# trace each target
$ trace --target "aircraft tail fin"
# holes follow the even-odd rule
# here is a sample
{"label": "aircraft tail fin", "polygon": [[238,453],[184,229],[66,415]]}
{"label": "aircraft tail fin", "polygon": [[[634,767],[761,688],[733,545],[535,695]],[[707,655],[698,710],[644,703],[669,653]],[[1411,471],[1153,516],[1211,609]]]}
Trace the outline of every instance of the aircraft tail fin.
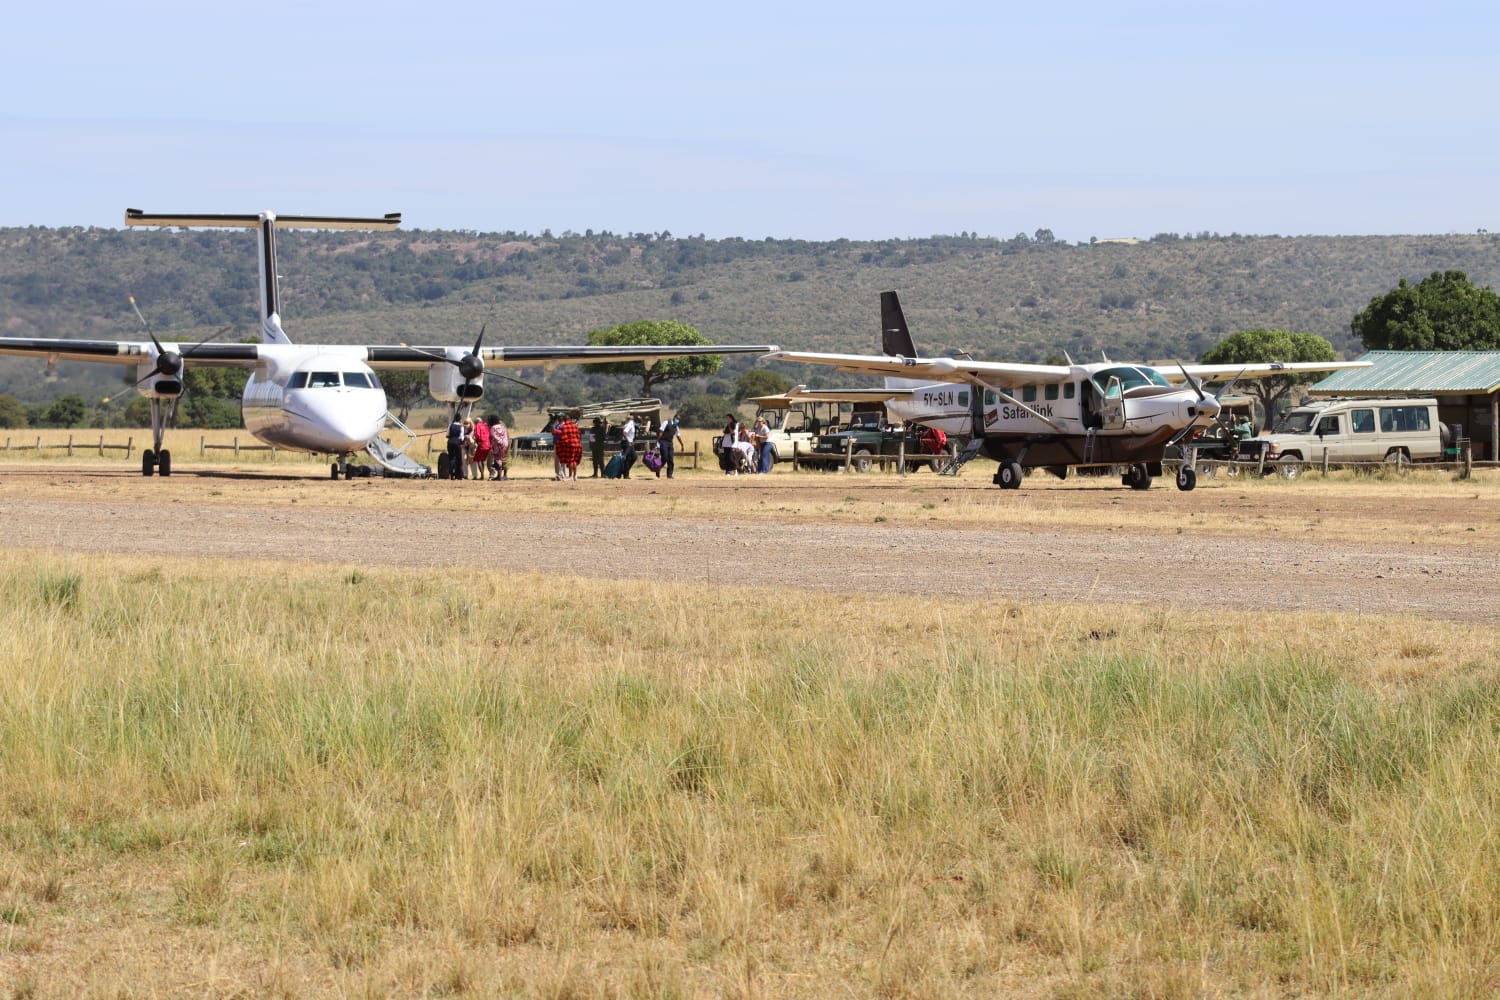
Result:
{"label": "aircraft tail fin", "polygon": [[916,356],[916,351],[900,305],[897,293],[893,291],[881,292],[882,342],[883,353],[888,356],[912,358]]}
{"label": "aircraft tail fin", "polygon": [[379,218],[279,215],[268,210],[255,214],[217,214],[145,213],[138,209],[126,209],[125,224],[131,226],[257,229],[259,237],[259,253],[262,343],[291,343],[280,323],[278,273],[276,261],[275,230],[279,228],[390,230],[397,228],[401,220],[400,213],[391,213]]}

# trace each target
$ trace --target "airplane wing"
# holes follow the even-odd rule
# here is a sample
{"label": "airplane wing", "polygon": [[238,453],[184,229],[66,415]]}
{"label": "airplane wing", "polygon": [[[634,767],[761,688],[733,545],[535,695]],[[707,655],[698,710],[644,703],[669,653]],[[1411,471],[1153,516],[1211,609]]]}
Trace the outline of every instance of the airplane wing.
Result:
{"label": "airplane wing", "polygon": [[767,355],[764,360],[826,365],[848,372],[897,378],[951,382],[968,382],[975,378],[1003,384],[1018,382],[1033,384],[1059,383],[1067,381],[1074,370],[1068,366],[989,362],[949,358],[914,358],[779,351]]}
{"label": "airplane wing", "polygon": [[1152,366],[1172,383],[1181,383],[1187,380],[1184,371],[1195,379],[1205,382],[1256,379],[1283,375],[1330,371],[1349,368],[1371,367],[1373,363],[1368,361],[1351,361],[1347,362],[1298,362],[1288,363],[1274,362],[1254,364],[1191,364],[1180,366]]}
{"label": "airplane wing", "polygon": [[[137,365],[151,362],[157,354],[155,345],[149,341],[107,341],[35,338],[0,338],[0,354],[46,358],[49,364],[62,360],[93,362],[123,365]],[[185,362],[197,365],[254,368],[259,361],[262,344],[164,342],[161,347],[181,354]]]}
{"label": "airplane wing", "polygon": [[[162,342],[164,351],[179,353],[187,366],[256,368],[265,358],[290,351],[306,353],[311,348],[322,348],[333,354],[354,354],[375,368],[419,368],[458,361],[472,352],[472,346],[436,346],[428,347],[242,343],[194,343]],[[640,361],[649,363],[670,358],[711,354],[760,354],[777,351],[776,345],[700,345],[644,347],[627,346],[483,347],[478,354],[487,367],[549,366],[567,363],[583,364]],[[49,364],[62,360],[128,365],[151,364],[158,352],[151,341],[118,341],[35,338],[0,338],[0,354],[46,358]]]}
{"label": "airplane wing", "polygon": [[789,390],[784,394],[784,398],[793,401],[848,402],[854,403],[883,401],[899,398],[909,398],[914,390],[910,388],[833,389],[812,389],[799,385]]}
{"label": "airplane wing", "polygon": [[[704,355],[763,354],[779,350],[776,345],[707,345],[641,347],[637,346],[509,346],[481,348],[477,356],[484,361],[486,367],[550,367],[560,364],[591,364],[641,361],[647,363],[674,358]],[[375,368],[416,368],[460,357],[471,352],[473,346],[401,346],[366,346],[368,364]]]}

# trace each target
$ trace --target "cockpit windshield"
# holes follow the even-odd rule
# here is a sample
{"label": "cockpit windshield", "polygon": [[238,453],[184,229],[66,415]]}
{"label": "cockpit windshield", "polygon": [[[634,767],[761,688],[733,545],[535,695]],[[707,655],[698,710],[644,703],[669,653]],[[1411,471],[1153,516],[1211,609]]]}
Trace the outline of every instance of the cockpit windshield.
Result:
{"label": "cockpit windshield", "polygon": [[[1120,366],[1101,370],[1093,374],[1092,379],[1103,395],[1112,398],[1120,394],[1142,386],[1154,386],[1170,388],[1172,384],[1156,369],[1130,366]],[[1117,385],[1111,385],[1111,379],[1118,379]]]}
{"label": "cockpit windshield", "polygon": [[373,373],[359,372],[317,371],[295,371],[288,379],[287,389],[322,388],[335,388],[341,385],[353,388],[380,388],[379,384]]}

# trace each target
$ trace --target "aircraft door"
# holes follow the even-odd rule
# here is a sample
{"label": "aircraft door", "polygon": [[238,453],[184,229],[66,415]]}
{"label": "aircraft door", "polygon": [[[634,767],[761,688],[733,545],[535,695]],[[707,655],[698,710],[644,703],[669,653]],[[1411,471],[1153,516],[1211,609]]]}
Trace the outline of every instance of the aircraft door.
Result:
{"label": "aircraft door", "polygon": [[1122,429],[1126,424],[1125,406],[1122,386],[1119,377],[1111,376],[1107,382],[1101,405],[1102,424],[1104,429]]}
{"label": "aircraft door", "polygon": [[970,404],[971,438],[982,438],[985,434],[984,411],[987,397],[993,397],[990,392],[975,385],[969,392]]}

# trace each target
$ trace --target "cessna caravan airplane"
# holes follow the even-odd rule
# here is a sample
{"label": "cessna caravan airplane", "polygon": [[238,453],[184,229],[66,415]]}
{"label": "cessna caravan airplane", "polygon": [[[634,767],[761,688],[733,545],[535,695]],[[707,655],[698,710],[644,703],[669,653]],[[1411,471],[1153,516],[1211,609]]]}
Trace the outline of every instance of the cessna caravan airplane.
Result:
{"label": "cessna caravan airplane", "polygon": [[266,211],[253,215],[148,214],[136,209],[126,209],[126,226],[246,228],[259,231],[261,342],[252,344],[160,342],[147,326],[149,342],[0,338],[0,354],[46,357],[49,368],[60,359],[136,366],[136,387],[151,403],[153,447],[143,452],[142,474],[171,475],[171,454],[163,446],[164,432],[184,391],[182,370],[193,365],[243,368],[251,371],[242,396],[242,414],[246,429],[259,440],[277,447],[333,456],[332,477],[369,473],[369,467],[350,466],[350,456],[364,451],[389,473],[424,476],[428,470],[379,437],[389,423],[415,438],[390,412],[375,370],[428,368],[430,395],[459,411],[482,398],[485,369],[633,361],[649,363],[667,358],[707,354],[760,353],[777,350],[774,345],[623,347],[602,346],[524,347],[483,347],[483,327],[473,346],[378,346],[293,344],[281,327],[275,236],[277,228],[393,230],[401,223],[399,212],[376,218],[289,216]]}
{"label": "cessna caravan airplane", "polygon": [[[918,358],[895,291],[881,294],[884,355],[874,356],[777,351],[766,359],[833,366],[842,371],[885,376],[885,390],[875,390],[895,418],[938,428],[951,436],[969,439],[960,462],[982,453],[1000,463],[992,482],[1006,489],[1019,488],[1025,469],[1042,468],[1062,478],[1074,467],[1126,466],[1122,484],[1144,490],[1160,475],[1166,448],[1185,442],[1195,428],[1208,426],[1219,414],[1219,400],[1204,391],[1203,383],[1368,366],[1369,362],[1287,363],[1158,366],[1109,362],[1060,365],[997,363],[945,357]],[[1186,459],[1175,477],[1179,490],[1196,487],[1195,449],[1183,448]],[[818,390],[795,390],[787,395],[817,398]]]}

